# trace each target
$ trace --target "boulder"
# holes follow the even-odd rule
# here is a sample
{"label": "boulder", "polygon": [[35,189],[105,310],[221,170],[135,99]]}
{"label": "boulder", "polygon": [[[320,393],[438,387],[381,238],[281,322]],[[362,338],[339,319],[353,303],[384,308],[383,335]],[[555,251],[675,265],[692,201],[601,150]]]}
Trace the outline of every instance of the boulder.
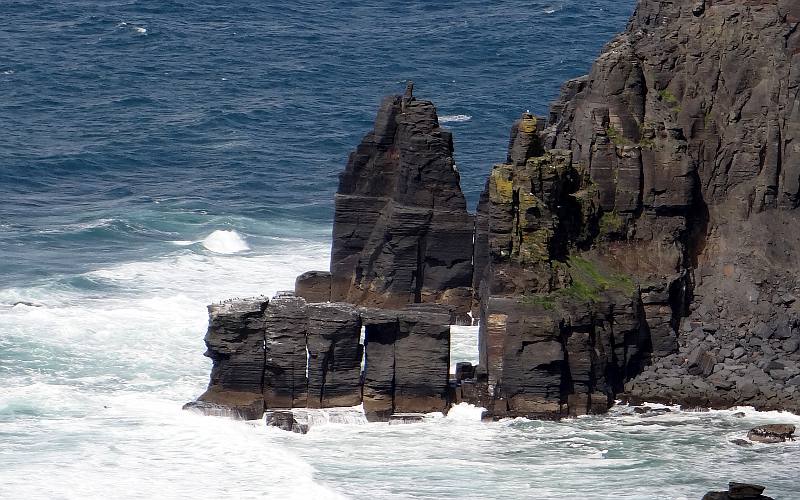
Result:
{"label": "boulder", "polygon": [[745,483],[730,482],[728,491],[720,492],[709,492],[703,496],[703,500],[773,500],[762,494],[766,487],[758,485]]}
{"label": "boulder", "polygon": [[296,278],[294,294],[305,299],[308,303],[327,302],[331,300],[331,273],[324,271],[309,271],[302,274]]}
{"label": "boulder", "polygon": [[759,426],[754,428],[749,431],[747,437],[752,441],[763,443],[779,443],[794,439],[795,426],[788,424],[769,424],[767,425]]}
{"label": "boulder", "polygon": [[304,422],[297,418],[294,412],[290,410],[271,410],[266,412],[265,413],[265,422],[267,426],[277,427],[282,430],[301,434],[305,434],[309,431],[309,426],[307,422]]}

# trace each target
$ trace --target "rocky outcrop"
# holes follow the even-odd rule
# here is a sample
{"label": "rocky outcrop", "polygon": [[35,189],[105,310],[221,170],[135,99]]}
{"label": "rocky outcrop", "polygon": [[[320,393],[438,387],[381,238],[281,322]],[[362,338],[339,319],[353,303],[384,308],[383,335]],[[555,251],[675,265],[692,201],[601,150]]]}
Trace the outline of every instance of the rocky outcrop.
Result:
{"label": "rocky outcrop", "polygon": [[[501,410],[518,408],[527,414],[559,414],[597,411],[594,402],[624,392],[627,399],[715,406],[750,404],[766,409],[798,409],[800,314],[796,303],[800,274],[795,248],[797,235],[789,230],[800,198],[800,167],[796,160],[799,75],[793,63],[800,52],[799,8],[788,2],[713,2],[641,0],[627,30],[607,46],[587,76],[566,83],[546,122],[526,113],[512,128],[507,161],[493,168],[480,201],[476,221],[474,290],[482,312],[481,369]],[[620,316],[627,341],[604,333]],[[586,377],[604,365],[606,377]]]}
{"label": "rocky outcrop", "polygon": [[[359,377],[365,410],[376,419],[395,413],[445,409],[447,398],[485,405],[495,417],[520,415],[550,418],[604,412],[616,398],[720,407],[748,404],[758,408],[800,411],[800,256],[800,233],[792,230],[800,203],[800,7],[787,0],[641,0],[626,30],[607,45],[587,76],[567,82],[546,119],[526,113],[512,126],[506,161],[492,168],[474,218],[467,212],[453,158],[452,136],[439,126],[434,105],[407,94],[384,99],[373,127],[349,158],[336,197],[330,272],[309,272],[298,277],[294,297],[237,306],[213,321],[238,323],[242,331],[216,325],[208,349],[216,364],[205,400],[214,405],[222,393],[264,398],[266,406],[323,406],[355,401]],[[470,312],[480,317],[480,365],[447,384],[447,326]],[[258,376],[259,341],[265,345],[262,377]],[[364,349],[365,369],[356,377],[356,360]],[[365,328],[364,344],[354,344],[359,324]],[[438,304],[451,308],[445,312],[425,308]]]}
{"label": "rocky outcrop", "polygon": [[196,410],[208,415],[229,416],[245,419],[258,419],[263,415],[264,407],[263,382],[265,363],[265,325],[264,314],[269,302],[265,297],[243,300],[231,300],[208,306],[209,324],[205,339],[207,349],[205,353],[213,362],[208,389],[194,402],[188,404],[183,408]]}
{"label": "rocky outcrop", "polygon": [[458,172],[454,164],[452,134],[439,126],[435,107],[431,102],[414,99],[410,85],[406,95],[388,97],[382,102],[373,129],[350,156],[344,172],[340,175],[339,188],[336,195],[331,263],[331,300],[384,308],[400,308],[409,303],[439,303],[454,305],[463,316],[469,311],[471,294],[473,221],[460,188]]}
{"label": "rocky outcrop", "polygon": [[768,424],[751,429],[748,433],[748,438],[752,441],[764,443],[777,443],[794,440],[794,433],[796,429],[794,425],[786,424]]}
{"label": "rocky outcrop", "polygon": [[720,492],[709,492],[703,496],[703,500],[772,500],[772,498],[762,495],[766,487],[758,485],[745,483],[730,482],[728,491]]}
{"label": "rocky outcrop", "polygon": [[628,393],[637,399],[685,402],[716,407],[750,403],[760,408],[798,409],[794,369],[797,365],[798,313],[792,297],[798,286],[798,262],[794,251],[797,235],[787,229],[796,220],[800,173],[795,151],[799,124],[797,56],[800,51],[800,37],[796,32],[799,8],[791,2],[665,2],[641,1],[627,31],[608,45],[587,79],[568,88],[545,144],[571,150],[575,161],[586,166],[599,191],[604,217],[619,217],[619,228],[606,249],[640,278],[646,270],[672,282],[668,290],[686,290],[682,308],[676,299],[669,325],[678,332],[674,355],[661,351],[646,372],[628,385]]}
{"label": "rocky outcrop", "polygon": [[[355,406],[363,402],[367,417],[372,420],[386,420],[395,413],[447,411],[450,343],[449,328],[454,316],[451,307],[427,305],[400,310],[364,308],[344,303],[308,303],[302,298],[284,292],[269,300],[261,298],[230,301],[209,306],[209,328],[206,336],[207,354],[214,362],[208,391],[185,407],[209,414],[248,419],[259,419],[267,408],[274,425],[283,428],[295,425],[284,410],[296,408],[325,408]],[[361,340],[362,324],[365,334]]]}

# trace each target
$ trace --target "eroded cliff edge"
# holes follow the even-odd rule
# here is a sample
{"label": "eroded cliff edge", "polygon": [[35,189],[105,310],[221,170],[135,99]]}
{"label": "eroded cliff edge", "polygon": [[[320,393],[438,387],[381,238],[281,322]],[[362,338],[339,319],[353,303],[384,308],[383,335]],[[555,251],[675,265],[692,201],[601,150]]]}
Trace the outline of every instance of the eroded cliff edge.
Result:
{"label": "eroded cliff edge", "polygon": [[762,1],[641,1],[625,32],[607,45],[587,76],[566,83],[543,128],[541,120],[525,115],[513,128],[507,163],[494,167],[478,209],[475,286],[483,311],[481,362],[503,402],[499,411],[557,411],[555,403],[560,381],[561,403],[584,392],[591,412],[603,395],[711,406],[750,404],[760,408],[798,409],[798,291],[797,214],[800,174],[798,67],[800,7],[794,2]]}
{"label": "eroded cliff edge", "polygon": [[[247,326],[268,317],[274,301],[253,302],[253,316],[242,317],[233,352],[252,358],[250,394],[268,407],[327,406],[364,400],[384,401],[374,414],[384,416],[403,407],[401,387],[393,384],[407,375],[413,379],[414,411],[434,411],[464,399],[487,407],[494,417],[520,415],[549,418],[603,412],[619,397],[705,406],[753,405],[759,408],[799,411],[800,311],[797,212],[800,199],[799,87],[800,7],[789,1],[641,0],[625,32],[607,45],[587,76],[566,83],[546,119],[526,114],[512,126],[507,160],[491,170],[474,219],[467,211],[454,164],[451,133],[439,127],[433,103],[415,100],[410,92],[384,100],[373,128],[350,157],[337,194],[331,271],[302,274],[295,289],[303,313],[270,326]],[[480,365],[474,370],[462,367],[447,387],[444,322],[463,318],[470,308],[480,321]],[[323,361],[315,376],[315,329],[329,329],[347,311],[346,323],[344,397],[327,398],[318,390],[337,369]],[[375,359],[381,359],[377,385],[369,389],[370,367],[355,366],[369,340],[355,341],[356,331],[368,319],[388,315],[396,321],[413,309],[425,341],[397,344],[402,328],[373,327]],[[238,385],[224,385],[225,355],[217,357],[207,400],[222,404]],[[213,358],[214,338],[228,334],[214,327],[214,310],[207,340]],[[271,348],[268,332],[281,330],[284,337]],[[339,352],[327,340],[320,352]],[[428,362],[437,367],[434,377],[423,369]],[[408,365],[396,364],[398,356],[415,361]],[[285,399],[272,401],[276,385]],[[289,344],[298,351],[282,355]],[[256,350],[248,354],[248,337]]]}

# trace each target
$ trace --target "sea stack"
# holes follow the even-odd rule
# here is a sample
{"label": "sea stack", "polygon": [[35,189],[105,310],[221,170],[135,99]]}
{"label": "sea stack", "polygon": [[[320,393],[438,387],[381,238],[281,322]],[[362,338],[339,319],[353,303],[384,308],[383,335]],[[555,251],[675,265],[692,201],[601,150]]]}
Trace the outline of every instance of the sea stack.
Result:
{"label": "sea stack", "polygon": [[[351,401],[356,393],[354,356],[359,348],[366,353],[359,387],[367,414],[383,420],[395,412],[444,411],[452,401],[468,401],[486,407],[492,417],[558,418],[604,412],[618,398],[709,407],[751,406],[800,412],[800,232],[795,230],[800,202],[800,6],[795,2],[641,0],[626,30],[606,46],[587,76],[568,81],[546,118],[524,112],[512,126],[505,160],[491,168],[474,217],[467,212],[454,162],[452,135],[439,126],[434,104],[414,98],[411,84],[405,94],[384,98],[373,127],[348,159],[336,197],[330,272],[303,273],[297,280],[294,300],[305,312],[270,323],[271,306],[251,304],[231,312],[242,330],[238,336],[213,317],[207,341],[215,365],[209,394],[256,390],[258,329],[263,311],[267,362],[261,389],[267,407]],[[479,365],[447,381],[448,324],[464,320],[469,311],[479,318]],[[269,344],[278,327],[298,345]],[[318,364],[330,352],[343,354],[344,364]],[[328,373],[343,384],[326,397]],[[309,380],[302,372],[303,348],[309,348]],[[365,326],[365,339],[355,348],[355,325]],[[270,393],[276,379],[283,387]]]}
{"label": "sea stack", "polygon": [[388,96],[380,105],[374,127],[351,154],[344,171],[340,175],[339,188],[336,194],[331,265],[331,300],[387,308],[397,308],[412,303],[439,303],[453,306],[463,319],[470,310],[471,298],[473,217],[468,213],[453,155],[452,134],[439,126],[436,108],[431,102],[414,98],[410,84],[404,96]]}

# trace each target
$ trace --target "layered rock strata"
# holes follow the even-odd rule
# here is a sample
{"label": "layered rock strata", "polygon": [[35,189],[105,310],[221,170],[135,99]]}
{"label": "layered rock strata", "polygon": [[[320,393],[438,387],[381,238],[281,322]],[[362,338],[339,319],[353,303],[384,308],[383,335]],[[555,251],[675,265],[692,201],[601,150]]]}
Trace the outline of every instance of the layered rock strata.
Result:
{"label": "layered rock strata", "polygon": [[[473,219],[467,212],[453,159],[452,136],[439,127],[434,106],[410,94],[384,99],[374,126],[350,157],[337,191],[330,272],[308,272],[297,279],[296,294],[312,302],[342,302],[375,308],[358,314],[365,331],[365,369],[362,386],[365,410],[374,415],[436,409],[443,399],[440,370],[448,337],[441,317],[421,323],[396,311],[412,304],[421,316],[439,314],[419,307],[435,303],[451,306],[459,319],[469,310],[480,317],[480,364],[474,371],[462,369],[449,389],[450,398],[485,405],[495,417],[520,415],[552,418],[604,411],[617,398],[707,406],[753,405],[758,408],[800,411],[800,256],[800,233],[794,230],[800,197],[800,7],[788,0],[640,0],[626,31],[607,45],[587,76],[567,82],[546,120],[526,113],[512,127],[506,161],[492,168]],[[325,404],[352,396],[352,360],[331,372],[343,388],[326,400],[328,368],[306,380],[296,371],[303,355],[281,341],[318,328],[315,362],[331,351],[329,340],[349,338],[335,352],[355,353],[345,306],[332,310],[330,326],[317,310],[316,326],[309,328],[308,306],[293,298],[280,307],[263,306],[265,329],[280,323],[274,355],[267,352],[260,394],[270,405]],[[221,337],[208,344],[215,366],[210,389],[249,394],[257,380],[257,341],[230,342],[236,336],[220,326]],[[258,326],[260,306],[250,305],[234,312],[243,318],[242,340]],[[435,363],[437,368],[421,364],[415,355]]]}
{"label": "layered rock strata", "polygon": [[[210,414],[234,416],[241,418],[260,418],[265,409],[320,408],[355,406],[363,402],[367,416],[373,420],[387,420],[393,413],[446,411],[448,405],[449,331],[452,316],[450,308],[414,308],[403,310],[363,308],[344,303],[308,303],[302,298],[282,294],[272,299],[261,298],[230,301],[209,306],[210,319],[206,342],[213,365],[209,389],[188,407]],[[362,324],[366,333],[361,341]]]}
{"label": "layered rock strata", "polygon": [[[627,30],[607,46],[587,76],[566,83],[546,122],[526,114],[513,126],[507,161],[493,168],[477,211],[474,288],[482,312],[480,369],[501,408],[524,413],[563,414],[597,410],[593,402],[622,393],[626,398],[710,406],[748,404],[767,409],[798,409],[798,287],[797,234],[787,229],[795,221],[799,195],[800,164],[796,160],[799,74],[794,64],[800,51],[799,8],[790,2],[713,2],[641,0]],[[586,361],[574,362],[576,352],[584,352],[592,367],[604,367],[605,377],[574,377],[574,369],[585,372]],[[622,343],[614,327],[620,312],[626,339]],[[591,340],[573,334],[575,323]]]}
{"label": "layered rock strata", "polygon": [[459,184],[460,178],[453,159],[452,134],[439,126],[435,107],[431,102],[414,99],[410,86],[405,96],[388,96],[381,104],[374,127],[350,155],[336,194],[331,263],[331,300],[378,307],[397,308],[410,303],[440,303],[454,305],[463,316],[470,310],[473,218],[466,210],[466,202]]}

